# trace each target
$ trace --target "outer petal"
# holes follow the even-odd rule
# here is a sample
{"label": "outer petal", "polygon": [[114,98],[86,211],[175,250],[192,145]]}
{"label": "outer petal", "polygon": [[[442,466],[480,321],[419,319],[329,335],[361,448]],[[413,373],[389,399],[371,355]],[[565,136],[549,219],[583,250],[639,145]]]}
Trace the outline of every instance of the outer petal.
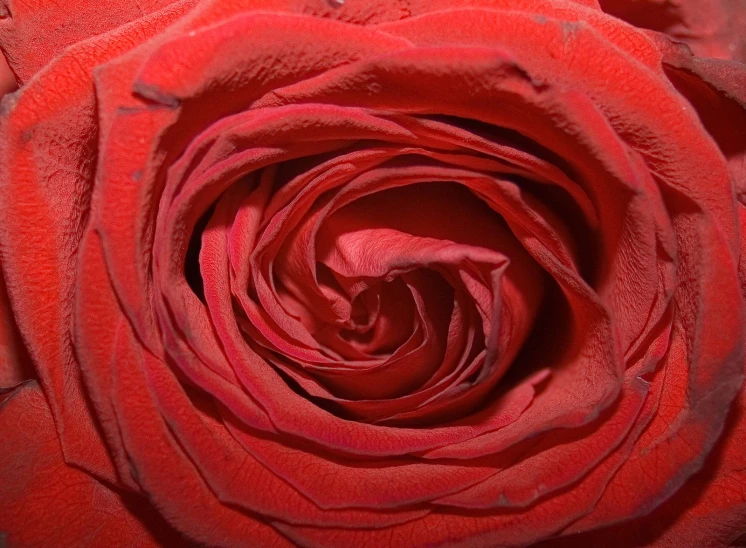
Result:
{"label": "outer petal", "polygon": [[374,548],[382,547],[403,548],[422,545],[434,547],[493,548],[523,548],[549,536],[583,513],[597,501],[599,492],[629,454],[630,446],[656,410],[655,398],[648,398],[643,409],[641,418],[624,444],[602,462],[574,488],[565,490],[556,496],[546,498],[533,505],[530,512],[511,512],[470,515],[466,514],[432,513],[420,519],[380,531],[348,531],[278,525],[280,529],[301,546],[324,548],[352,546]]}
{"label": "outer petal", "polygon": [[6,55],[9,64],[21,83],[27,81],[68,46],[140,18],[171,4],[174,0],[78,0],[71,2],[50,2],[43,0],[4,0],[0,5],[0,47]]}
{"label": "outer petal", "polygon": [[[79,346],[88,350],[83,361],[88,386],[110,443],[121,477],[128,477],[129,488],[142,487],[162,515],[184,534],[215,546],[234,546],[243,544],[240,539],[252,538],[258,546],[284,545],[283,538],[252,515],[224,505],[203,481],[201,474],[174,439],[152,400],[150,388],[139,367],[143,354],[135,342],[112,293],[100,252],[100,242],[95,232],[90,232],[83,241],[81,285],[98,297],[77,300],[76,337]],[[273,497],[277,492],[266,489],[259,496],[271,493]]]}
{"label": "outer petal", "polygon": [[184,540],[163,521],[144,499],[138,496],[120,494],[78,469],[69,466],[64,462],[50,410],[37,384],[31,381],[15,389],[0,406],[0,438],[11,451],[0,451],[0,528],[9,546],[81,546],[98,547],[184,545]]}
{"label": "outer petal", "polygon": [[683,96],[687,98],[698,114],[703,125],[717,144],[728,162],[732,185],[737,201],[742,236],[741,240],[742,250],[739,267],[742,292],[746,295],[746,255],[743,248],[745,244],[743,237],[746,231],[746,64],[694,57],[687,47],[671,44],[668,40],[659,39],[660,46],[664,54],[663,60],[667,75]]}
{"label": "outer petal", "polygon": [[96,108],[91,73],[97,65],[130,49],[133,44],[158,32],[188,8],[190,0],[182,0],[178,4],[99,39],[76,45],[16,93],[4,98],[0,128],[0,243],[4,273],[19,329],[24,338],[62,437],[61,441],[65,459],[112,481],[117,481],[109,458],[102,443],[84,444],[96,429],[83,395],[79,371],[70,340],[70,331],[75,274],[75,258],[86,219],[93,177],[93,166],[98,130],[94,120]]}
{"label": "outer petal", "polygon": [[703,469],[689,480],[671,499],[649,515],[633,521],[587,533],[541,543],[535,548],[570,548],[576,546],[604,546],[608,548],[626,548],[632,546],[654,546],[658,548],[719,548],[733,545],[746,532],[746,455],[743,450],[743,441],[746,437],[746,396],[743,392],[730,415],[721,441],[709,457]]}
{"label": "outer petal", "polygon": [[600,0],[601,7],[606,12],[625,20],[633,25],[665,33],[678,41],[682,41],[688,44],[698,56],[746,61],[746,34],[743,30],[746,26],[746,8],[741,0],[646,0],[640,1],[618,0]]}
{"label": "outer petal", "polygon": [[[400,20],[426,13],[441,11],[454,8],[454,0],[371,0],[366,2],[330,0],[204,0],[194,12],[189,25],[193,28],[205,26],[220,20],[225,20],[237,14],[255,11],[269,11],[308,15],[336,20],[364,26]],[[524,9],[524,4],[511,0],[461,0],[457,5],[462,8],[509,9]],[[565,8],[589,8],[595,11],[600,11],[597,0],[554,0],[551,6]],[[550,2],[543,0],[537,13],[550,8]]]}
{"label": "outer petal", "polygon": [[668,77],[678,90],[693,106],[706,130],[716,142],[726,159],[736,195],[742,202],[746,192],[746,120],[746,65],[738,62],[707,59],[696,57],[684,46],[672,44],[668,40],[660,39],[660,47],[664,54],[663,63]]}

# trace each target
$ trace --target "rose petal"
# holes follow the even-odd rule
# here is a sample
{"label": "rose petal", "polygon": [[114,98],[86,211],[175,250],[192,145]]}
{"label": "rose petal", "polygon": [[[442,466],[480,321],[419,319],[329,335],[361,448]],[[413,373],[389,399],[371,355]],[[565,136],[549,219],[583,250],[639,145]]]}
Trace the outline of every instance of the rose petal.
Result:
{"label": "rose petal", "polygon": [[743,29],[746,25],[746,13],[741,2],[737,0],[674,0],[670,1],[650,0],[631,2],[616,0],[599,0],[604,11],[622,19],[637,27],[650,29],[667,34],[677,41],[687,43],[698,56],[737,60],[743,62],[746,58],[746,41],[743,37]]}
{"label": "rose petal", "polygon": [[647,398],[637,423],[624,444],[593,469],[578,485],[557,495],[538,502],[530,512],[511,512],[467,517],[463,515],[440,512],[433,512],[418,520],[380,531],[345,531],[320,528],[306,528],[276,524],[278,528],[302,546],[331,548],[349,546],[403,546],[427,544],[460,547],[490,546],[518,548],[548,537],[587,512],[592,507],[607,483],[628,456],[633,440],[637,438],[656,410],[657,398]]}
{"label": "rose petal", "polygon": [[[222,503],[237,505],[264,517],[269,517],[289,523],[331,527],[348,527],[352,524],[366,528],[384,528],[426,515],[427,511],[422,509],[386,512],[376,505],[367,511],[368,504],[347,503],[344,507],[358,509],[334,510],[308,498],[294,488],[290,476],[272,473],[274,462],[252,458],[253,446],[263,444],[256,432],[247,431],[231,423],[234,419],[226,411],[225,422],[209,400],[194,395],[190,398],[167,369],[166,364],[145,354],[142,364],[147,382],[151,388],[154,409],[161,415],[171,434],[195,467],[195,474],[202,477]],[[385,469],[373,468],[367,472],[370,489],[360,489],[368,494],[379,491],[376,485],[385,482]],[[305,476],[319,478],[319,473],[309,472],[314,466],[321,470],[324,462],[322,458],[310,454],[303,469]],[[285,454],[296,454],[298,449],[279,446],[274,457],[279,460]],[[366,483],[366,471],[352,466],[350,472],[360,476],[360,481]],[[150,459],[138,461],[139,470],[150,466]],[[237,441],[244,443],[250,440],[247,448],[242,447]],[[480,471],[474,470],[473,475],[478,476]],[[417,469],[413,464],[407,470]],[[277,445],[267,441],[272,447]]]}
{"label": "rose petal", "polygon": [[634,520],[626,520],[622,523],[586,533],[576,534],[539,544],[536,548],[569,548],[573,546],[603,544],[612,548],[621,548],[632,545],[652,545],[671,548],[688,544],[704,548],[719,548],[723,546],[736,546],[746,526],[746,478],[744,474],[746,463],[740,442],[746,434],[743,412],[744,397],[742,393],[735,407],[731,410],[725,430],[716,447],[710,454],[703,469],[691,478],[676,494],[650,514]]}
{"label": "rose petal", "polygon": [[669,325],[664,326],[643,357],[630,367],[632,374],[626,382],[619,401],[588,426],[574,430],[556,430],[545,436],[527,452],[517,452],[516,462],[483,482],[471,488],[436,501],[442,505],[467,508],[524,508],[580,480],[598,464],[621,445],[637,421],[646,399],[657,400],[660,396],[661,382],[651,389],[649,383],[641,381],[643,375],[651,376],[669,348],[671,330]]}
{"label": "rose petal", "polygon": [[[197,542],[214,543],[215,531],[220,531],[220,544],[224,546],[239,544],[249,537],[264,546],[292,546],[289,542],[258,516],[240,511],[222,503],[205,483],[194,464],[170,433],[166,422],[154,405],[153,396],[143,369],[146,361],[153,358],[143,352],[126,320],[121,319],[118,327],[121,335],[118,340],[118,359],[111,362],[112,401],[121,431],[123,445],[137,476],[137,480],[162,515],[176,528]],[[148,428],[141,428],[144,423]]]}
{"label": "rose petal", "polygon": [[[14,94],[5,98],[0,151],[0,215],[4,219],[0,231],[4,273],[12,301],[19,303],[14,312],[18,327],[23,336],[60,430],[69,433],[60,439],[66,460],[113,482],[117,481],[110,461],[101,443],[89,444],[83,442],[97,431],[82,394],[80,375],[70,342],[70,333],[75,271],[75,256],[85,223],[93,178],[93,166],[89,160],[96,146],[95,99],[91,87],[91,72],[96,65],[130,49],[132,34],[144,37],[157,32],[179,13],[174,9],[150,18],[146,18],[96,40],[75,45],[36,76],[33,81]],[[47,98],[40,107],[36,94]]]}
{"label": "rose petal", "polygon": [[743,138],[746,127],[746,87],[742,84],[746,76],[746,67],[740,63],[697,58],[683,48],[664,43],[660,47],[665,51],[664,64],[668,77],[678,90],[693,106],[705,128],[716,142],[726,159],[737,196],[742,196],[746,191],[746,143]]}
{"label": "rose petal", "polygon": [[[256,94],[273,87],[275,82],[294,81],[345,62],[367,51],[388,50],[406,45],[400,40],[382,35],[374,42],[345,39],[340,23],[315,21],[315,25],[328,25],[327,38],[336,36],[340,39],[318,40],[311,36],[304,41],[300,38],[308,33],[307,27],[308,17],[283,18],[267,14],[250,14],[214,28],[208,33],[216,39],[216,46],[240,47],[239,52],[247,66],[257,66],[271,50],[269,46],[294,49],[292,55],[278,53],[278,59],[294,61],[285,70],[268,73],[248,73],[243,87],[233,93],[241,102],[234,105],[228,98],[229,89],[207,86],[211,90],[220,91],[221,101],[215,102],[203,96],[193,103],[185,103],[178,112],[141,106],[135,110],[119,108],[132,103],[131,91],[135,81],[162,98],[169,91],[145,80],[150,66],[155,76],[165,70],[192,69],[182,64],[174,65],[168,53],[182,55],[188,35],[171,44],[167,39],[161,57],[151,56],[148,49],[142,49],[132,56],[122,58],[98,71],[99,105],[102,113],[105,142],[117,142],[115,147],[104,146],[99,169],[108,176],[101,183],[108,197],[103,203],[118,205],[101,215],[104,232],[115,229],[121,233],[126,225],[132,236],[117,238],[105,244],[116,257],[140,255],[152,245],[146,236],[152,233],[153,195],[159,195],[162,188],[160,166],[168,165],[177,157],[196,129],[237,109],[250,98],[244,91]],[[144,340],[149,341],[155,323],[142,299],[140,288],[149,287],[143,264],[124,261],[113,265],[114,281]],[[131,293],[119,279],[136,280],[138,289]],[[137,175],[138,194],[130,191],[133,174]],[[152,59],[137,78],[136,72],[148,56]],[[228,63],[216,76],[226,76],[232,69]],[[328,55],[330,47],[336,52],[335,56]],[[292,40],[285,40],[281,36],[292,36]],[[174,82],[181,81],[174,74]],[[254,40],[253,46],[245,39]],[[117,154],[128,149],[128,154]],[[134,211],[144,212],[135,216]]]}
{"label": "rose petal", "polygon": [[[14,450],[0,452],[0,503],[4,511],[0,514],[0,528],[3,540],[14,546],[49,545],[77,545],[81,543],[94,547],[123,546],[157,546],[183,544],[186,540],[168,526],[143,497],[116,492],[86,473],[65,463],[51,412],[36,382],[28,382],[16,388],[0,406],[0,437]],[[87,443],[101,443],[96,438],[88,438]]]}
{"label": "rose petal", "polygon": [[145,17],[173,4],[183,12],[197,3],[193,0],[88,0],[79,0],[67,3],[50,3],[39,0],[5,0],[0,7],[0,45],[14,73],[23,84],[68,47],[94,36],[112,31],[118,27]]}

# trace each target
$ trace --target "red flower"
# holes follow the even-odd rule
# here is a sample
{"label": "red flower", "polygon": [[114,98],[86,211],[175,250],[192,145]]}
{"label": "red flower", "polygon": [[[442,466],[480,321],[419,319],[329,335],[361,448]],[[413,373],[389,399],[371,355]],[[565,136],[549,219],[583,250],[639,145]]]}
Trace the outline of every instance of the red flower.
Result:
{"label": "red flower", "polygon": [[[0,41],[22,88],[4,99],[0,143],[0,249],[8,299],[0,301],[4,323],[0,434],[8,450],[0,453],[0,526],[11,546],[36,545],[382,546],[524,546],[533,544],[725,546],[746,531],[746,468],[739,442],[746,434],[740,408],[744,353],[743,187],[746,182],[746,65],[694,56],[687,46],[604,13],[593,0],[379,0],[230,0],[122,2],[10,3]],[[660,25],[609,1],[602,7],[645,27],[688,38],[698,53],[736,56],[744,51],[730,30],[697,36],[691,15]]]}

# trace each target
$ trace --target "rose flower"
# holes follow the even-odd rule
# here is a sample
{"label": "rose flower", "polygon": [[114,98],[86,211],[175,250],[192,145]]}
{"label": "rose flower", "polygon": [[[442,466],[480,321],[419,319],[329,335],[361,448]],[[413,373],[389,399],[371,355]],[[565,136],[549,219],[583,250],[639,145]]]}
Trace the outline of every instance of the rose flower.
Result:
{"label": "rose flower", "polygon": [[6,0],[0,12],[0,44],[21,88],[3,99],[0,123],[0,387],[0,528],[9,546],[291,546],[328,547],[727,546],[746,531],[745,420],[742,416],[746,271],[741,257],[746,219],[746,68],[741,33],[745,7],[729,2],[669,4],[584,0],[80,0],[72,3]]}

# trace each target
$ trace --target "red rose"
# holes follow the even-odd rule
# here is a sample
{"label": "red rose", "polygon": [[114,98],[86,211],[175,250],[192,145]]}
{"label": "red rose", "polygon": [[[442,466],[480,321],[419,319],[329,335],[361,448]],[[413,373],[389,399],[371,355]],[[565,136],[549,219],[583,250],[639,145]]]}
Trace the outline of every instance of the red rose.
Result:
{"label": "red rose", "polygon": [[745,423],[741,415],[746,271],[741,261],[746,140],[746,65],[694,56],[686,46],[606,14],[593,1],[447,0],[238,0],[42,3],[14,1],[6,9],[0,41],[22,88],[4,99],[0,149],[0,252],[9,301],[2,301],[4,349],[0,468],[0,526],[10,545],[394,546],[643,545],[726,546],[746,530]]}

